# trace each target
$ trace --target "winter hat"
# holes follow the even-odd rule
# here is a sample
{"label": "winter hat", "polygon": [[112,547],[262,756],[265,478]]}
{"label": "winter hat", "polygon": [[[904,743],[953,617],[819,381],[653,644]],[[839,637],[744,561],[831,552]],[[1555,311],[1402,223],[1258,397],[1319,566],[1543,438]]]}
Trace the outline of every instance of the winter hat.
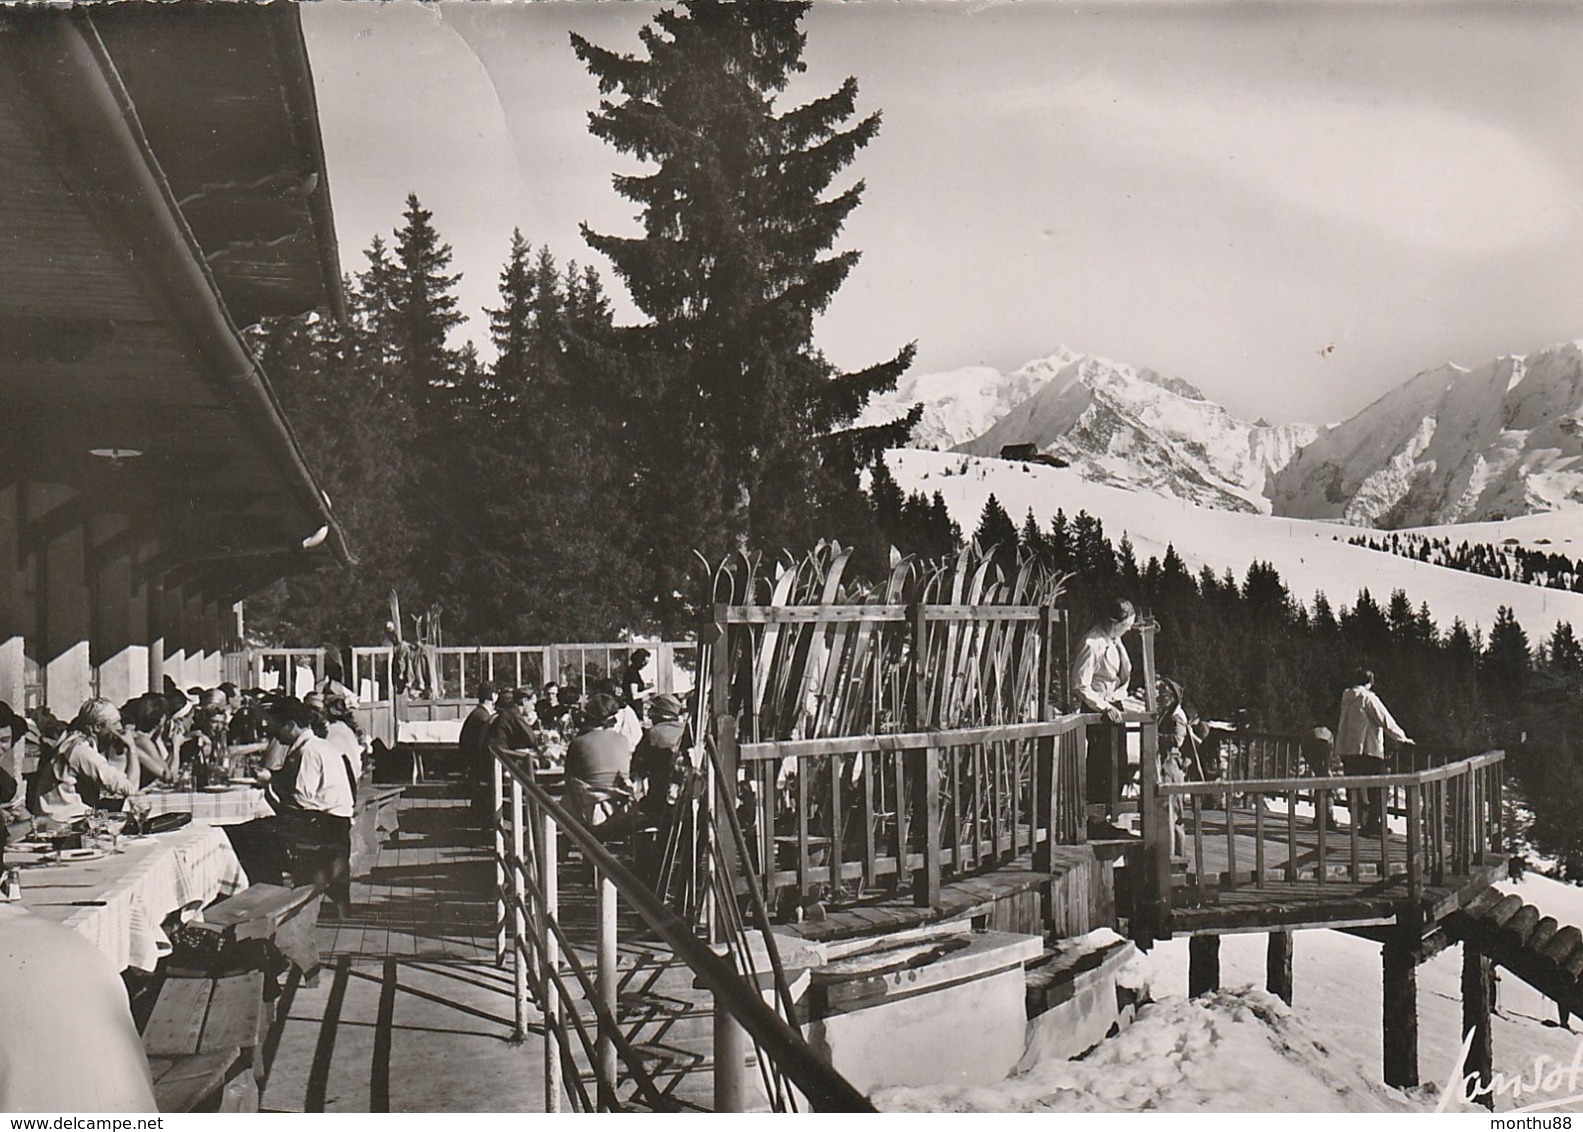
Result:
{"label": "winter hat", "polygon": [[676,696],[669,693],[662,693],[653,697],[649,701],[649,711],[656,719],[665,720],[679,719],[683,711],[682,703]]}
{"label": "winter hat", "polygon": [[583,708],[583,718],[590,726],[601,726],[614,719],[619,712],[622,705],[615,697],[605,693],[598,693],[588,698]]}

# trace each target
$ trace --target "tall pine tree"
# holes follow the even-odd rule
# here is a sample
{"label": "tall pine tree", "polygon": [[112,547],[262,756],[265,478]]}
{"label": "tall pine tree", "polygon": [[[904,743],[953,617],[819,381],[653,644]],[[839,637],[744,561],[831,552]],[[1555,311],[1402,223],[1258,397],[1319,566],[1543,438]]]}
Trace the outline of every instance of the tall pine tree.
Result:
{"label": "tall pine tree", "polygon": [[630,238],[583,231],[590,246],[607,256],[648,322],[629,338],[627,348],[646,355],[645,428],[633,436],[634,487],[642,505],[659,617],[674,628],[686,613],[672,597],[684,587],[693,544],[712,557],[747,542],[807,544],[820,534],[822,516],[848,511],[833,499],[858,493],[857,470],[883,447],[901,441],[907,422],[889,430],[853,432],[849,428],[871,395],[892,388],[914,353],[909,345],[890,360],[854,373],[840,373],[813,345],[813,325],[857,262],[857,251],[830,251],[863,192],[862,181],[832,193],[831,184],[879,130],[878,114],[855,121],[857,85],[851,78],[827,96],[782,112],[775,101],[803,68],[805,0],[685,0],[640,30],[646,57],[615,53],[573,34],[573,49],[597,79],[604,99],[590,117],[591,132],[648,166],[641,174],[616,176],[615,189],[640,207],[644,235]]}

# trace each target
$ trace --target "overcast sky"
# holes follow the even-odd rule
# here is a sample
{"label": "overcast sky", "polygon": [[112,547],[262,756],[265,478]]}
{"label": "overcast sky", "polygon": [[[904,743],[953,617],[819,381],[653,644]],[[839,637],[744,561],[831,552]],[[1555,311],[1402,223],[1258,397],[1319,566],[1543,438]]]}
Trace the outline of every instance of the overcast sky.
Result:
{"label": "overcast sky", "polygon": [[[806,25],[808,71],[782,99],[783,107],[829,92],[849,73],[859,79],[861,112],[883,110],[883,130],[837,185],[863,177],[869,190],[843,236],[864,257],[818,328],[818,343],[839,366],[865,366],[916,338],[925,372],[985,363],[1007,371],[1062,344],[1186,378],[1239,414],[1278,421],[1343,419],[1418,371],[1448,360],[1471,366],[1583,334],[1583,5],[1124,1],[1087,4],[858,0],[816,3]],[[658,7],[647,3],[414,4],[335,0],[301,9],[315,74],[343,264],[356,271],[371,237],[397,227],[405,193],[417,191],[455,252],[475,341],[514,227],[561,259],[596,263],[613,291],[620,285],[578,235],[579,220],[605,231],[636,233],[635,208],[611,189],[611,174],[633,166],[585,130],[598,90],[568,47],[569,29],[612,49],[638,51],[637,30]]]}

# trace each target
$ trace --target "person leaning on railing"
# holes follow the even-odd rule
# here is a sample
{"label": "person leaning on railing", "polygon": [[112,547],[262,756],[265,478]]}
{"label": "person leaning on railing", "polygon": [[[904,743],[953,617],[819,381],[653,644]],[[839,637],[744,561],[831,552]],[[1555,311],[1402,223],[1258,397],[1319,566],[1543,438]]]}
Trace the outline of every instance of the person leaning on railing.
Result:
{"label": "person leaning on railing", "polygon": [[1112,763],[1113,727],[1123,723],[1124,705],[1131,675],[1131,662],[1121,638],[1136,624],[1135,609],[1130,601],[1118,599],[1110,604],[1084,636],[1074,662],[1074,685],[1080,710],[1102,714],[1108,723],[1090,729],[1087,759],[1088,801],[1108,803],[1119,794],[1121,784],[1114,780],[1119,771]]}
{"label": "person leaning on railing", "polygon": [[[1352,685],[1342,693],[1339,718],[1335,736],[1335,748],[1342,760],[1344,771],[1349,777],[1386,774],[1384,739],[1387,734],[1401,745],[1412,745],[1414,741],[1405,734],[1373,689],[1374,673],[1367,669],[1358,669],[1354,676]],[[1360,832],[1365,836],[1384,836],[1384,789],[1375,788],[1353,792],[1349,802],[1355,823],[1360,812],[1366,805],[1367,813]]]}

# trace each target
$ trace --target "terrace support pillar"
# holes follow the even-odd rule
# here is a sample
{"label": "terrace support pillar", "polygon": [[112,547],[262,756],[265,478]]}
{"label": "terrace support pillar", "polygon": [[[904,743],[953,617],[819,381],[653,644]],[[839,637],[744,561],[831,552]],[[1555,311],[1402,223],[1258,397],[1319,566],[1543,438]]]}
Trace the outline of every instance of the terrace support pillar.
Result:
{"label": "terrace support pillar", "polygon": [[163,675],[171,678],[178,687],[184,691],[188,685],[185,679],[186,655],[186,642],[182,617],[183,601],[180,585],[165,584],[163,588],[162,615],[165,642]]}
{"label": "terrace support pillar", "polygon": [[147,639],[147,686],[150,691],[162,691],[166,659],[165,655],[166,639],[164,610],[165,600],[163,579],[158,578],[145,579],[141,586],[143,615],[145,619],[145,635]]}
{"label": "terrace support pillar", "polygon": [[[1462,1004],[1462,1032],[1465,1041],[1471,1038],[1464,1066],[1464,1080],[1475,1078],[1478,1088],[1477,1102],[1492,1111],[1495,1103],[1490,1089],[1493,1071],[1492,1026],[1491,1022],[1494,994],[1494,971],[1491,959],[1474,946],[1464,941],[1462,945],[1463,961],[1461,984]],[[1459,1081],[1456,1086],[1464,1088],[1463,1096],[1468,1091]]]}
{"label": "terrace support pillar", "polygon": [[119,706],[148,690],[147,646],[139,641],[146,623],[146,587],[133,588],[131,555],[129,551],[115,554],[99,564],[96,591],[95,659],[98,669],[100,694]]}
{"label": "terrace support pillar", "polygon": [[25,575],[18,549],[18,488],[9,487],[0,491],[0,700],[20,712],[24,710],[26,693],[25,664]]}
{"label": "terrace support pillar", "polygon": [[181,686],[184,690],[191,685],[206,685],[206,656],[204,642],[203,599],[195,587],[183,587],[183,606],[181,611],[182,639],[185,651],[185,659]]}
{"label": "terrace support pillar", "polygon": [[85,580],[86,566],[84,530],[79,524],[44,544],[41,567],[45,620],[42,645],[46,702],[57,716],[70,720],[94,691],[90,649],[92,611],[89,590]]}
{"label": "terrace support pillar", "polygon": [[1267,972],[1266,989],[1290,1006],[1293,1000],[1293,971],[1294,937],[1291,931],[1269,932],[1267,951]]}
{"label": "terrace support pillar", "polygon": [[1194,935],[1189,938],[1189,997],[1195,997],[1220,987],[1220,937],[1216,935]]}
{"label": "terrace support pillar", "polygon": [[1416,1087],[1419,1083],[1416,967],[1419,956],[1415,938],[1398,931],[1392,934],[1382,948],[1383,982],[1383,1066],[1385,1083],[1398,1088]]}

